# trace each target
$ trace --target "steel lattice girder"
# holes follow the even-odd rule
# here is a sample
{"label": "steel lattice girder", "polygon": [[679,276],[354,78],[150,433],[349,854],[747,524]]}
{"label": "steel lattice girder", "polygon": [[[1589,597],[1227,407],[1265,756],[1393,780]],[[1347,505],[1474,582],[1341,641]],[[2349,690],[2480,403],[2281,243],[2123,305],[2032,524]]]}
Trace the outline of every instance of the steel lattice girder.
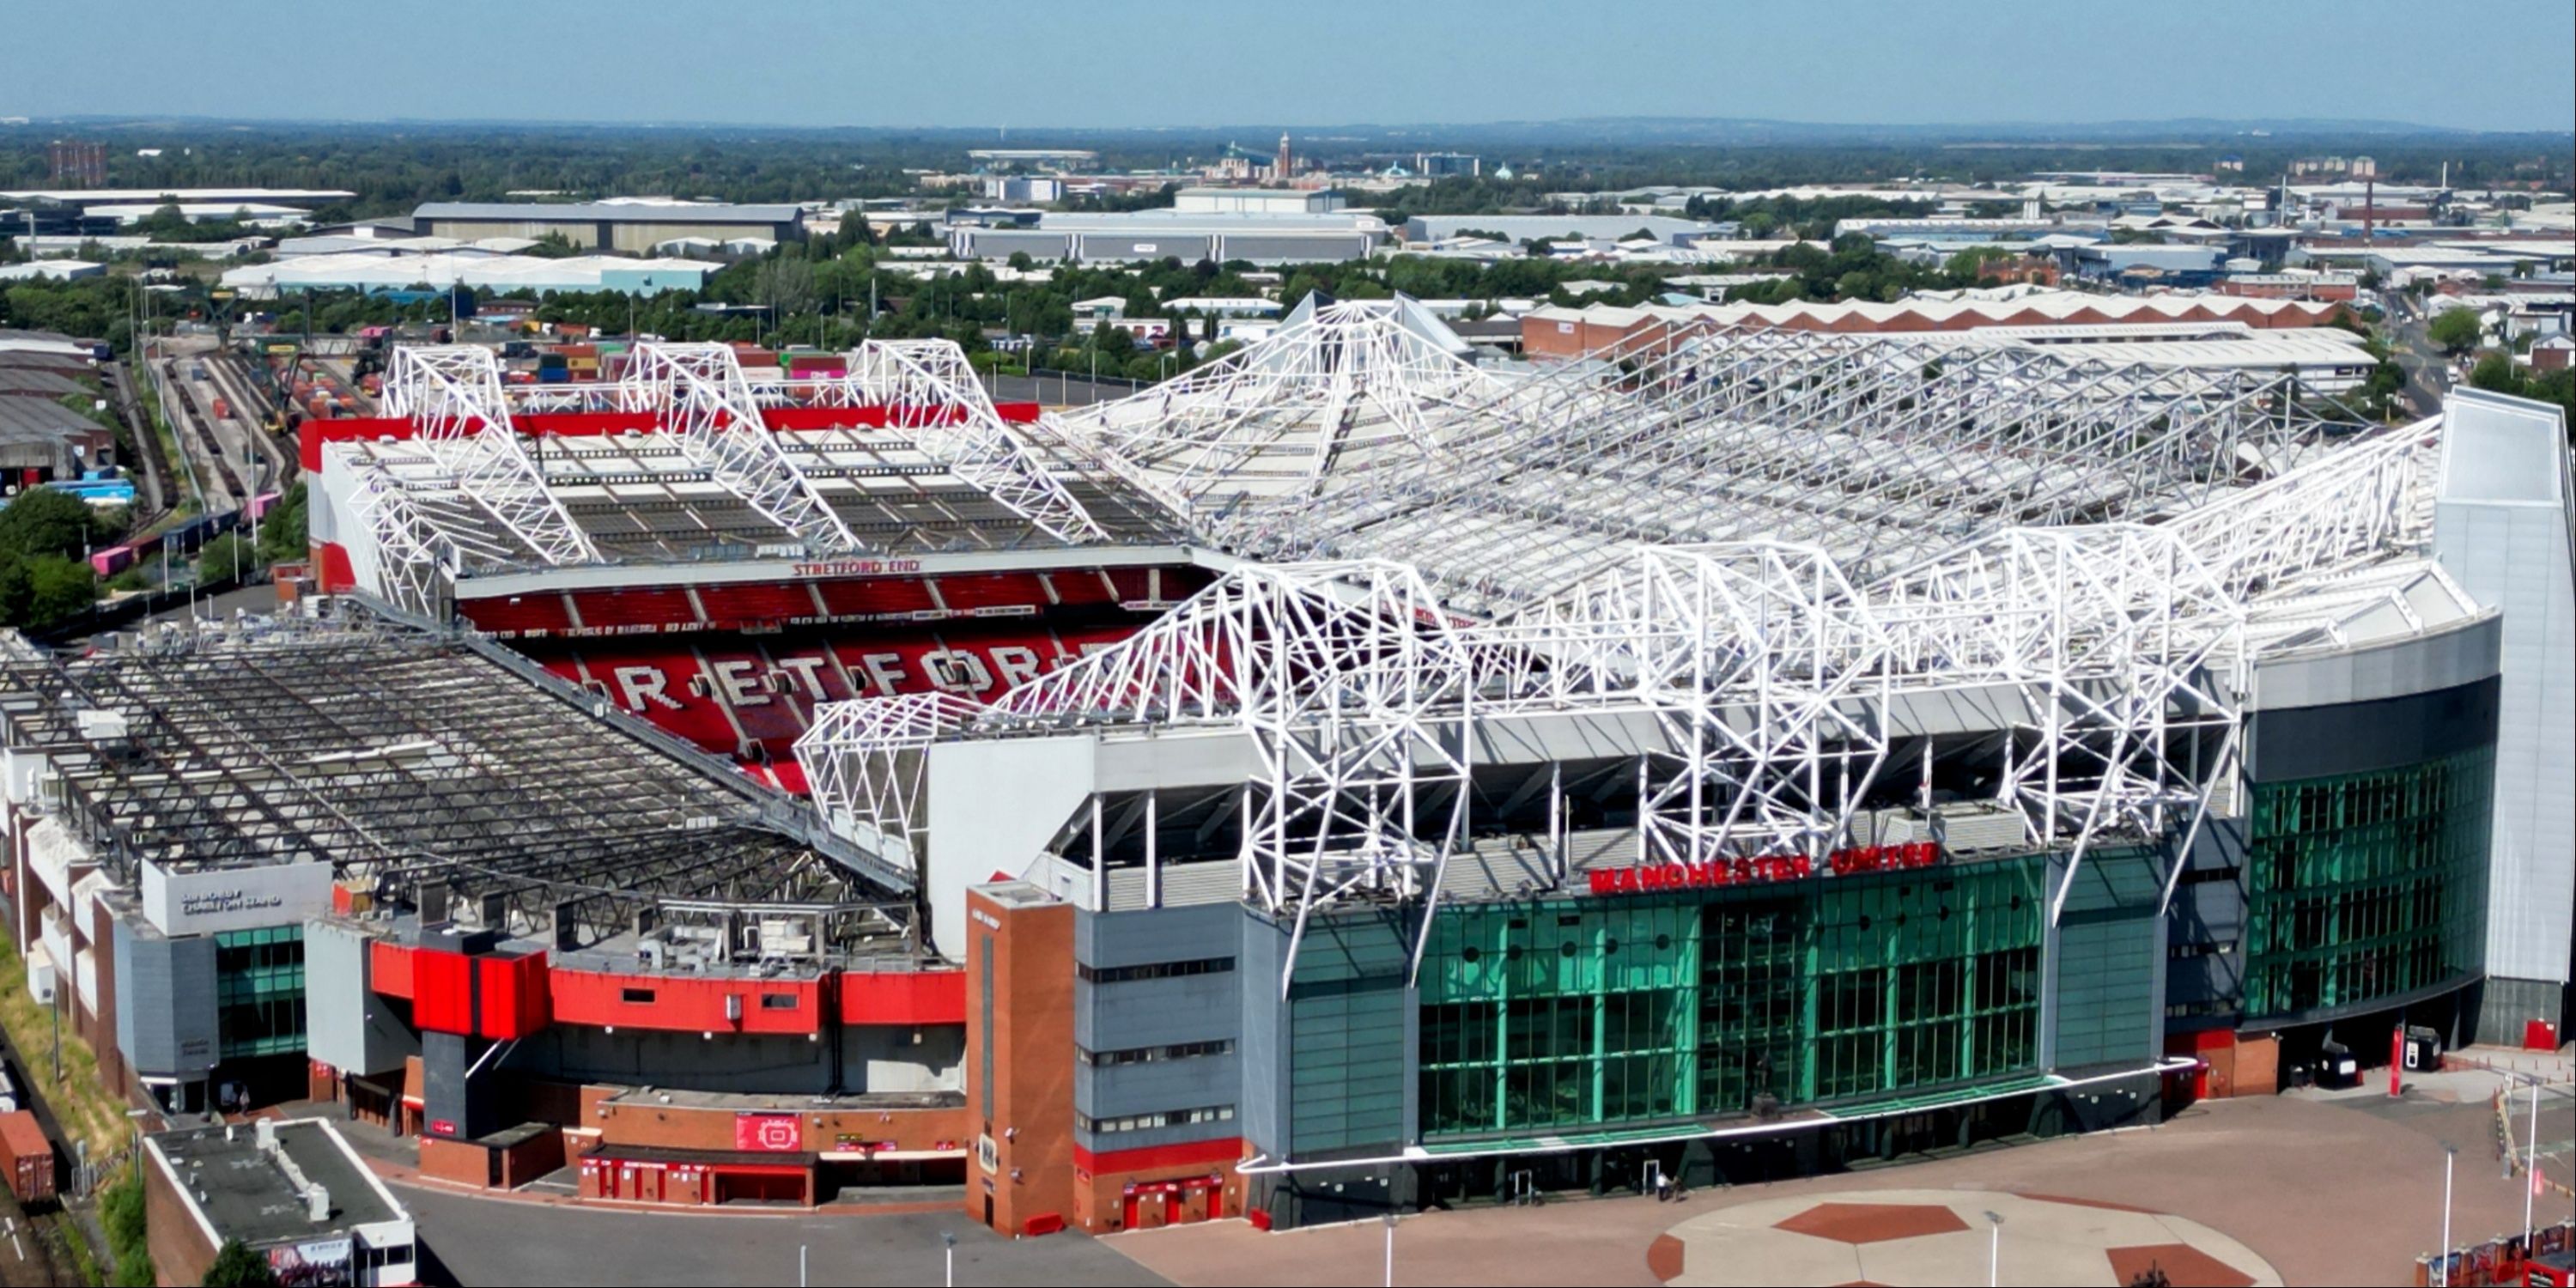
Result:
{"label": "steel lattice girder", "polygon": [[600,553],[566,511],[524,449],[512,424],[497,359],[487,346],[397,346],[389,363],[383,388],[386,413],[412,419],[419,427],[418,436],[453,473],[454,483],[546,564],[561,565],[599,561]]}
{"label": "steel lattice girder", "polygon": [[812,799],[832,829],[902,870],[914,870],[919,858],[919,839],[926,830],[919,799],[926,771],[925,749],[943,735],[966,724],[981,707],[952,693],[934,692],[831,704],[821,707],[812,726],[796,742],[793,753],[806,772]]}
{"label": "steel lattice girder", "polygon": [[1440,328],[1410,300],[1329,302],[1311,296],[1263,340],[1215,363],[1124,399],[1065,414],[1063,432],[1094,450],[1106,464],[1182,513],[1213,516],[1246,497],[1274,497],[1287,505],[1314,498],[1342,471],[1393,461],[1440,458],[1449,436],[1475,424],[1454,414],[1492,402],[1506,386],[1442,345]]}
{"label": "steel lattice girder", "polygon": [[[544,698],[462,647],[403,630],[286,620],[239,639],[222,633],[154,637],[149,648],[0,666],[0,688],[44,699],[12,707],[17,742],[52,748],[74,806],[66,820],[84,829],[124,881],[146,860],[176,871],[309,860],[406,896],[414,884],[443,884],[470,898],[495,897],[527,925],[540,924],[568,906],[594,936],[631,929],[633,908],[674,900],[876,908],[876,901],[850,874],[782,834],[763,829],[747,800]],[[127,717],[130,748],[99,755],[65,712],[106,709]]]}
{"label": "steel lattice girder", "polygon": [[869,340],[848,354],[847,376],[800,386],[800,393],[822,405],[884,407],[889,428],[915,431],[914,443],[965,482],[985,491],[993,500],[1059,540],[1077,544],[1108,539],[1102,528],[1001,418],[960,346],[945,340]]}
{"label": "steel lattice girder", "polygon": [[[2427,437],[2421,426],[2343,450],[2154,528],[2128,523],[2008,530],[1864,586],[1851,582],[1823,549],[1772,542],[1631,549],[1617,573],[1497,624],[1455,619],[1419,571],[1370,561],[1242,567],[1129,641],[1007,693],[992,708],[905,727],[900,746],[916,751],[924,738],[1130,725],[1235,724],[1253,735],[1264,757],[1244,853],[1247,893],[1283,912],[1353,888],[1328,856],[1371,852],[1372,874],[1393,875],[1394,855],[1455,842],[1464,819],[1406,817],[1402,802],[1464,776],[1470,766],[1420,748],[1474,745],[1459,733],[1476,720],[1579,709],[1652,711],[1677,749],[1648,789],[1647,856],[1676,858],[1838,844],[1887,749],[1878,716],[1899,695],[1998,686],[2021,693],[2026,718],[2005,742],[2004,800],[2022,811],[2031,840],[2082,855],[2105,834],[2192,838],[2206,817],[2212,785],[2235,770],[2250,672],[2249,601],[2304,580],[2419,551],[2429,538]],[[855,716],[819,727],[800,752],[841,755],[869,747],[868,722]],[[1414,895],[1435,899],[1437,863],[1412,866]]]}
{"label": "steel lattice girder", "polygon": [[856,551],[864,547],[807,478],[790,461],[766,427],[761,410],[731,348],[717,343],[639,343],[630,351],[619,389],[621,411],[659,413],[687,456],[717,482],[810,549],[820,552]]}
{"label": "steel lattice girder", "polygon": [[[1296,559],[1419,552],[1454,606],[1503,610],[1557,592],[1615,561],[1625,543],[1768,539],[1823,542],[1857,572],[1888,554],[1948,545],[2008,526],[2087,521],[2194,504],[2276,465],[2286,447],[2312,437],[2318,422],[2298,410],[2289,379],[2088,365],[2046,355],[1929,341],[1748,328],[1710,328],[1642,343],[1514,385],[1457,374],[1465,366],[1401,328],[1383,307],[1337,319],[1340,326],[1421,351],[1413,363],[1379,363],[1365,401],[1304,392],[1332,367],[1319,324],[1291,328],[1210,370],[1078,416],[1073,428],[1132,474],[1162,473],[1209,542],[1261,558]],[[1296,456],[1320,472],[1293,488],[1260,460],[1295,433],[1328,440],[1311,419],[1331,405],[1375,430],[1360,456]]]}

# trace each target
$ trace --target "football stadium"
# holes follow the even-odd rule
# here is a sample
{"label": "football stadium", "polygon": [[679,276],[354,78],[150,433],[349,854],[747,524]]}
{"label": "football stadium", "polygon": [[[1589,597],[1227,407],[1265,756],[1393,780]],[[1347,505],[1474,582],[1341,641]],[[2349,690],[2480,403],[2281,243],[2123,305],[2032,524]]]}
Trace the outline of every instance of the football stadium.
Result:
{"label": "football stadium", "polygon": [[1279,1228],[1424,1207],[1776,1176],[2156,1120],[2191,1098],[2254,1094],[2471,1041],[2517,1043],[2565,1018],[2576,878],[2576,477],[2554,407],[2464,390],[2417,424],[2359,425],[2297,379],[1711,321],[1543,367],[1492,366],[1413,301],[1307,299],[1268,338],[1176,380],[1076,411],[992,402],[953,345],[870,341],[834,369],[755,377],[724,346],[642,343],[614,382],[510,386],[478,348],[399,349],[380,418],[306,424],[320,620],[134,640],[80,659],[27,654],[5,668],[15,923],[48,987],[152,1094],[193,1105],[284,1080],[421,1139],[424,1170],[494,1186],[575,1165],[583,1195],[667,1202],[805,1201],[892,1180],[957,1183],[974,1218],[1017,1234],[1241,1217]]}

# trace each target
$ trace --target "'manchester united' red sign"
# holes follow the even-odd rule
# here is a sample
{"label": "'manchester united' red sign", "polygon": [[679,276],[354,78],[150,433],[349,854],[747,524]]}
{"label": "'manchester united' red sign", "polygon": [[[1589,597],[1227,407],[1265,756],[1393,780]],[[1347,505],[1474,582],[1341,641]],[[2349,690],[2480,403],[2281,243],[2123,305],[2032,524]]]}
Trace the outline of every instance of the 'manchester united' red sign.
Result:
{"label": "'manchester united' red sign", "polygon": [[[1801,879],[1815,875],[1815,865],[1808,857],[1801,855],[1736,858],[1695,863],[1652,864],[1589,870],[1587,892],[1594,895],[1643,893]],[[1927,841],[1893,845],[1851,847],[1828,854],[1825,864],[1833,875],[1928,867],[1939,861],[1939,845]]]}

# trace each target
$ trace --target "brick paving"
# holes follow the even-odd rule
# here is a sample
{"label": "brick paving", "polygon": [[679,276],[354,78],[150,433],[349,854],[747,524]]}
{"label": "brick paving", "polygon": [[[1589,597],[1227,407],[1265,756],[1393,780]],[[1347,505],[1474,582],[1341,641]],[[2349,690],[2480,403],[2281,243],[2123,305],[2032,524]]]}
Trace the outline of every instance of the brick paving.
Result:
{"label": "brick paving", "polygon": [[[1954,1158],[1721,1191],[1696,1191],[1679,1207],[1642,1198],[1555,1202],[1537,1208],[1479,1209],[1406,1217],[1396,1231],[1396,1280],[1404,1284],[1659,1284],[1648,1253],[1665,1230],[1697,1215],[1756,1200],[1934,1188],[1994,1190],[2174,1214],[2243,1243],[2292,1284],[2411,1284],[2414,1257],[2429,1252],[2441,1231],[2444,1146],[2458,1148],[2453,1229],[2460,1243],[2521,1227],[2523,1190],[2500,1168],[2492,1106],[2480,1097],[2447,1102],[2411,1094],[2406,1098],[2253,1098],[2195,1106],[2164,1127],[1985,1150]],[[1271,1235],[1230,1222],[1115,1235],[1100,1241],[1180,1284],[1373,1284],[1382,1275],[1383,1235],[1376,1222]],[[2539,1213],[2542,1220],[2568,1216],[2564,1201]]]}

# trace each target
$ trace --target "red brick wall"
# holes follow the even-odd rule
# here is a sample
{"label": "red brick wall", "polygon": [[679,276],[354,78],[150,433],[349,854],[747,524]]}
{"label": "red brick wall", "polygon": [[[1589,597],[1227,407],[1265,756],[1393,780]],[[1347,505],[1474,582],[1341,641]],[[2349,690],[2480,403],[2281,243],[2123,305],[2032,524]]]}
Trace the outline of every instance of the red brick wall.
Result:
{"label": "red brick wall", "polygon": [[[578,1126],[597,1130],[603,1147],[632,1146],[715,1151],[735,1151],[736,1111],[730,1108],[661,1105],[646,1098],[630,1102],[609,1101],[621,1088],[584,1088],[584,1117]],[[839,1148],[842,1137],[909,1152],[971,1148],[975,1132],[964,1107],[869,1111],[799,1112],[804,1150],[817,1153]],[[780,1112],[797,1112],[792,1101],[784,1101]]]}
{"label": "red brick wall", "polygon": [[[980,1165],[969,1165],[964,1202],[970,1217],[984,1221],[990,1199],[991,1226],[998,1231],[1023,1231],[1032,1218],[1074,1219],[1075,1169],[1073,1138],[1073,943],[1074,908],[1055,902],[1014,907],[971,889],[968,894],[966,1094],[971,1123],[994,1140],[997,1167],[988,1175]],[[991,1102],[987,1113],[982,1076],[985,1063],[981,981],[988,963],[993,981]]]}
{"label": "red brick wall", "polygon": [[491,1174],[490,1150],[471,1142],[424,1136],[419,1139],[421,1173],[429,1177],[478,1188],[487,1187]]}
{"label": "red brick wall", "polygon": [[147,1159],[144,1175],[146,1190],[147,1247],[155,1270],[156,1282],[164,1288],[201,1283],[218,1250],[205,1236],[158,1161]]}

